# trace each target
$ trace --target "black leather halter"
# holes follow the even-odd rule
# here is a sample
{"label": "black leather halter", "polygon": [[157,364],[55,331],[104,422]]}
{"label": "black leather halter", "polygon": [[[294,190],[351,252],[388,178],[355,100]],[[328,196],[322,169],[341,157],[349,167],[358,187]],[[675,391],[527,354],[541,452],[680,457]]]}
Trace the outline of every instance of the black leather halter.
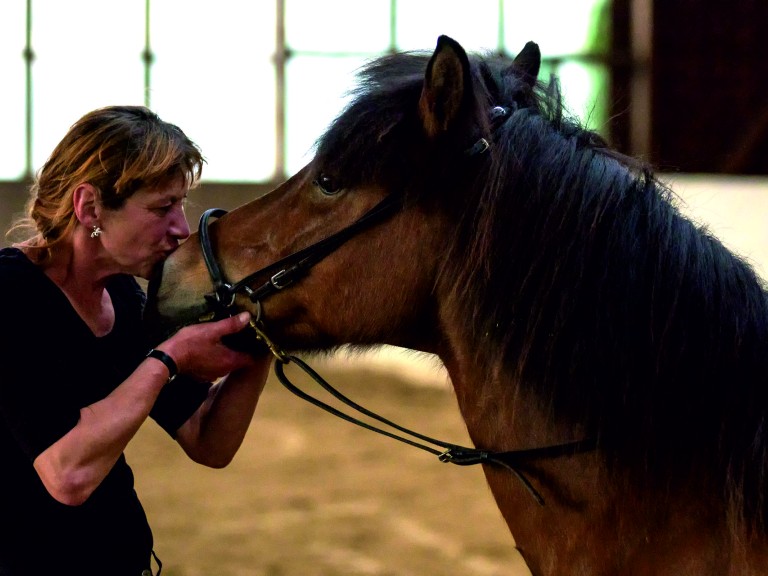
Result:
{"label": "black leather halter", "polygon": [[[213,292],[205,296],[216,317],[227,317],[234,305],[235,296],[239,293],[245,293],[251,302],[257,304],[265,298],[287,287],[307,273],[309,269],[337,249],[352,237],[382,220],[400,206],[401,198],[396,194],[390,194],[354,222],[341,230],[311,245],[289,255],[252,273],[235,283],[229,283],[224,276],[214,254],[210,239],[209,229],[209,219],[223,216],[228,211],[217,208],[207,210],[202,214],[199,224],[199,237],[202,253],[213,284]],[[255,289],[250,287],[259,279],[268,277],[269,279]]]}
{"label": "black leather halter", "polygon": [[[236,295],[241,292],[245,293],[253,303],[258,303],[268,296],[288,286],[305,274],[313,266],[358,233],[383,219],[400,206],[402,199],[399,194],[389,194],[355,222],[332,235],[318,242],[285,257],[259,270],[232,284],[225,279],[213,252],[208,228],[210,219],[224,216],[228,211],[218,208],[208,209],[202,214],[199,224],[199,237],[202,253],[213,284],[214,290],[212,294],[206,295],[206,299],[214,310],[214,317],[222,317],[227,315],[233,306]],[[515,110],[517,106],[509,107],[496,106],[491,109],[489,116],[491,132],[495,131]],[[490,142],[484,137],[480,137],[473,145],[464,151],[466,156],[478,156],[490,149]],[[259,278],[269,275],[269,280],[253,290],[250,286]]]}

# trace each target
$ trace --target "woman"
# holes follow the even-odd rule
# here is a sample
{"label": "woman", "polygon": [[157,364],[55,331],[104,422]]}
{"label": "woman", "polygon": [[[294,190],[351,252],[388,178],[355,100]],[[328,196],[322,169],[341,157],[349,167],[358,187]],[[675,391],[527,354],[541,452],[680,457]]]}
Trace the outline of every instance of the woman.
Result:
{"label": "woman", "polygon": [[133,486],[133,477],[122,451],[148,416],[152,416],[181,446],[194,461],[217,468],[227,465],[242,443],[271,363],[267,353],[257,358],[228,348],[220,340],[247,327],[249,314],[184,328],[151,350],[140,325],[145,295],[134,277],[146,278],[191,233],[183,209],[188,190],[199,182],[203,160],[198,147],[177,127],[163,121],[145,107],[102,108],[87,114],[72,127],[44,165],[32,189],[26,218],[10,232],[33,228],[24,241],[0,251],[0,301],[4,306],[0,345],[0,457],[0,517],[5,528],[0,540],[0,575],[151,575],[152,534]]}

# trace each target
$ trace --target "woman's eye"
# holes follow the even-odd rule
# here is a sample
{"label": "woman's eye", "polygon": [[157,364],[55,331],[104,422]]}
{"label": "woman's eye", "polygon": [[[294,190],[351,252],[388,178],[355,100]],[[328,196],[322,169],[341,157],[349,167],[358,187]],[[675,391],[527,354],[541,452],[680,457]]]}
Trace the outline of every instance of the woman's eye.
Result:
{"label": "woman's eye", "polygon": [[312,183],[319,188],[323,194],[328,195],[333,195],[337,193],[341,190],[341,186],[331,177],[323,173],[321,173],[316,180]]}

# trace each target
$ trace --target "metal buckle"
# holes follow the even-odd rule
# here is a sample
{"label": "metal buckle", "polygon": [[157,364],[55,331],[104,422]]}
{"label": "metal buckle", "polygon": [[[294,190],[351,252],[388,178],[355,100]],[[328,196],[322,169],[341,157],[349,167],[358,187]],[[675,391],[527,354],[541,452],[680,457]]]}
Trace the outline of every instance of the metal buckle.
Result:
{"label": "metal buckle", "polygon": [[256,338],[264,342],[277,360],[285,364],[290,360],[287,354],[281,349],[264,333],[261,322],[252,319],[249,324],[256,334]]}
{"label": "metal buckle", "polygon": [[[215,292],[216,298],[218,303],[225,308],[231,307],[234,303],[235,298],[236,294],[232,289],[232,285],[228,283],[222,282],[221,284],[215,287]],[[224,299],[228,296],[228,303],[224,303]]]}
{"label": "metal buckle", "polygon": [[293,278],[288,277],[286,282],[282,284],[280,282],[281,279],[286,276],[288,271],[287,269],[283,269],[275,274],[270,278],[270,282],[275,289],[281,290],[293,283]]}

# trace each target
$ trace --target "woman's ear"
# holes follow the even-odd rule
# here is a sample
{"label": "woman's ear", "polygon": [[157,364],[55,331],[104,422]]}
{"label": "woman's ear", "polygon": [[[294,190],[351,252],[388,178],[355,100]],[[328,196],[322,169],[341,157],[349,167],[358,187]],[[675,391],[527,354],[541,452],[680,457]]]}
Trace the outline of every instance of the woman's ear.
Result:
{"label": "woman's ear", "polygon": [[82,183],[78,185],[73,194],[73,205],[75,214],[80,223],[89,229],[99,225],[100,209],[97,200],[97,192],[94,186],[88,183]]}

